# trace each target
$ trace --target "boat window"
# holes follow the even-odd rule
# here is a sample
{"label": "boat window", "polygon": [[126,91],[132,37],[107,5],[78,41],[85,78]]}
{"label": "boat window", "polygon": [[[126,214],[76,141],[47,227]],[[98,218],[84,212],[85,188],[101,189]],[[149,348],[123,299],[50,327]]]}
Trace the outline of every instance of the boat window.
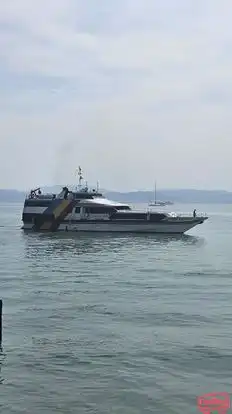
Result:
{"label": "boat window", "polygon": [[116,206],[116,208],[118,211],[123,210],[130,210],[132,209],[128,206],[127,205],[123,206]]}
{"label": "boat window", "polygon": [[82,193],[80,192],[76,193],[74,193],[74,198],[77,199],[93,199],[93,195],[89,194],[85,192]]}
{"label": "boat window", "polygon": [[51,199],[29,199],[25,200],[25,208],[26,206],[30,206],[37,207],[35,206],[44,207],[48,207],[52,204],[53,200]]}
{"label": "boat window", "polygon": [[147,216],[147,214],[145,213],[134,213],[136,212],[126,213],[118,212],[114,214],[112,218],[118,220],[146,220]]}
{"label": "boat window", "polygon": [[75,209],[75,213],[78,214],[80,214],[80,207],[76,207]]}
{"label": "boat window", "polygon": [[22,220],[26,223],[33,223],[36,218],[37,222],[39,221],[37,220],[41,220],[41,225],[44,220],[50,221],[53,221],[54,219],[54,218],[53,214],[41,214],[27,213],[23,213],[22,218]]}
{"label": "boat window", "polygon": [[84,210],[86,210],[86,213],[91,214],[103,214],[112,213],[114,210],[114,208],[108,207],[88,207]]}
{"label": "boat window", "polygon": [[150,216],[150,221],[155,222],[157,222],[163,220],[166,216],[166,214],[160,213],[151,213]]}

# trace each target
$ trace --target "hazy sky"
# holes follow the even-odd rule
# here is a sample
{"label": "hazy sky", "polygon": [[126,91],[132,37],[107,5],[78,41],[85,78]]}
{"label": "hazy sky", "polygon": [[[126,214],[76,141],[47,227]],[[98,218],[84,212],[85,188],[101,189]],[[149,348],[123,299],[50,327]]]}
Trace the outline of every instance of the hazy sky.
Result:
{"label": "hazy sky", "polygon": [[220,188],[232,191],[232,0],[7,0],[0,3],[0,188],[27,188],[33,186],[58,183],[66,184],[75,180],[75,169],[80,163],[90,183],[99,179],[101,187],[120,190],[151,188],[157,178],[158,187]]}

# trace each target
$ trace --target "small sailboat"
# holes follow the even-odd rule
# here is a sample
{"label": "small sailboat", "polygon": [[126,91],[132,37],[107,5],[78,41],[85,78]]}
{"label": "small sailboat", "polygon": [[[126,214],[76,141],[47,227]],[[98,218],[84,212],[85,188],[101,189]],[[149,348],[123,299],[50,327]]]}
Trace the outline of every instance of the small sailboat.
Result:
{"label": "small sailboat", "polygon": [[150,201],[148,205],[152,207],[159,206],[165,206],[173,203],[169,202],[168,202],[157,200],[156,191],[156,181],[155,183],[154,196],[154,200],[152,201]]}

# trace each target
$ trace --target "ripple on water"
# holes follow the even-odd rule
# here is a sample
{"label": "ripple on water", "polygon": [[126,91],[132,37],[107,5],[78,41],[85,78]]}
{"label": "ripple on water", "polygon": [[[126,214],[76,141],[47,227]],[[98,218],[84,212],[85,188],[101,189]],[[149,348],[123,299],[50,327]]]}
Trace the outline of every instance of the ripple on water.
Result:
{"label": "ripple on water", "polygon": [[0,237],[0,263],[1,295],[4,300],[4,353],[0,354],[0,409],[8,414],[19,413],[48,414],[123,413],[127,414],[196,412],[196,396],[205,392],[230,391],[231,342],[231,293],[232,289],[230,241],[232,230],[229,225],[231,216],[226,213],[215,214],[210,221],[195,231],[197,235],[177,237],[102,235],[38,234],[22,233],[19,229],[21,206],[0,207],[1,228]]}

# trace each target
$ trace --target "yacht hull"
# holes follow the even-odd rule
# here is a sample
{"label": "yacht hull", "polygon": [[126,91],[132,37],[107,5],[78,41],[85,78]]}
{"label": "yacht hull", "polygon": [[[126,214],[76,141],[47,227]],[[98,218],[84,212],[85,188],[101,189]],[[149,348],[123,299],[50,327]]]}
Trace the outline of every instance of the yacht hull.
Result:
{"label": "yacht hull", "polygon": [[[149,222],[132,224],[130,223],[120,223],[106,222],[96,223],[98,222],[90,223],[86,222],[72,223],[61,223],[56,230],[58,232],[62,231],[71,232],[96,232],[119,233],[143,233],[166,234],[182,234],[188,231],[197,225],[202,223],[205,219],[194,220],[190,220],[179,222],[175,221],[175,220],[164,223],[147,223]],[[29,224],[25,224],[23,227],[24,230],[33,230],[33,226]]]}
{"label": "yacht hull", "polygon": [[[134,210],[127,204],[121,203],[105,198],[102,194],[95,190],[89,191],[88,186],[82,188],[79,182],[79,190],[71,191],[67,187],[63,187],[59,194],[42,194],[40,189],[31,190],[30,194],[25,199],[22,217],[23,225],[23,229],[41,233],[42,232],[83,232],[126,233],[182,234],[205,221],[207,217],[196,215],[196,209],[191,215],[160,212]],[[79,180],[82,181],[81,169],[79,169]]]}

